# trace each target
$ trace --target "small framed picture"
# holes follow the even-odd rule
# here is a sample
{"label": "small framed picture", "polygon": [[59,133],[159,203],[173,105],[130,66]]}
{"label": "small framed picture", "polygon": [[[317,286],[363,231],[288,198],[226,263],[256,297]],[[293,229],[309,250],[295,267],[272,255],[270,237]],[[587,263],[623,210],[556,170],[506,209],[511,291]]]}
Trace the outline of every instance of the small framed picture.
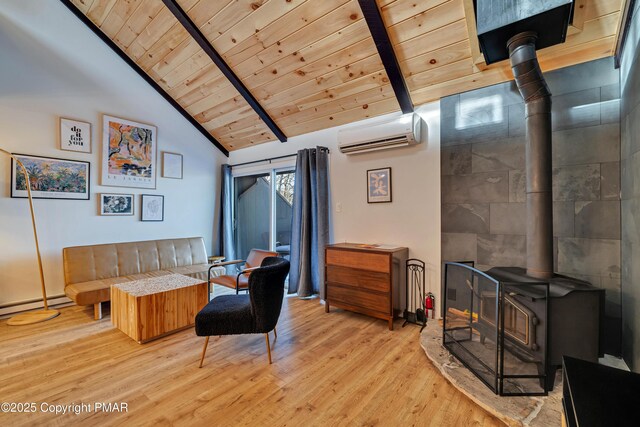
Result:
{"label": "small framed picture", "polygon": [[141,221],[164,221],[164,196],[160,195],[141,194]]}
{"label": "small framed picture", "polygon": [[164,178],[183,179],[183,157],[181,154],[168,152],[162,152],[162,175]]}
{"label": "small framed picture", "polygon": [[60,117],[60,146],[61,150],[80,152],[87,153],[91,153],[91,124],[86,122],[64,118]]}
{"label": "small framed picture", "polygon": [[102,193],[100,196],[100,214],[107,216],[129,216],[134,215],[134,194],[110,194]]}
{"label": "small framed picture", "polygon": [[391,167],[367,170],[367,203],[387,203],[392,201],[392,190]]}

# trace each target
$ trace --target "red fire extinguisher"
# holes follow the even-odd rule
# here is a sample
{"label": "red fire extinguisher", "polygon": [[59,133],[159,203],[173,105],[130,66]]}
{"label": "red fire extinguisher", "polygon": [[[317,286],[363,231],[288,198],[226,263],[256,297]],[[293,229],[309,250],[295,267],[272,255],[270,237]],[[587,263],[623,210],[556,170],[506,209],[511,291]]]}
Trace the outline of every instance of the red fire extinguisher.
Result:
{"label": "red fire extinguisher", "polygon": [[426,294],[425,301],[425,308],[426,316],[428,319],[429,310],[431,310],[431,315],[433,320],[435,316],[435,296],[430,292]]}

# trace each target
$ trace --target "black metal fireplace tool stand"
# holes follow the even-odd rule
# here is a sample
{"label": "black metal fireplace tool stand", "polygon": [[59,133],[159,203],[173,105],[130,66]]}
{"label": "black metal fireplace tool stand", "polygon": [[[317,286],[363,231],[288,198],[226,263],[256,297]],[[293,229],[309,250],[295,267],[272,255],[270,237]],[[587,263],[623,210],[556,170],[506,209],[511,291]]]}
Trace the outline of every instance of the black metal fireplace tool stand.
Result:
{"label": "black metal fireplace tool stand", "polygon": [[[403,314],[404,320],[403,327],[410,323],[416,324],[421,326],[420,333],[427,324],[429,310],[435,310],[435,298],[431,292],[426,292],[425,273],[425,263],[418,259],[408,259],[406,262],[406,307]],[[432,318],[435,312],[436,311],[432,311]]]}

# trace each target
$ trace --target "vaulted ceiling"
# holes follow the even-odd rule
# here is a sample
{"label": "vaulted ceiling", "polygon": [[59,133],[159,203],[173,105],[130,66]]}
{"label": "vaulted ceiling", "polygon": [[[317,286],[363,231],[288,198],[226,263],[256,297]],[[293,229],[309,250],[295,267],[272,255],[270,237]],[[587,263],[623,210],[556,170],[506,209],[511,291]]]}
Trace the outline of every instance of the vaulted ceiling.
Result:
{"label": "vaulted ceiling", "polygon": [[[399,110],[399,105],[357,0],[177,0],[177,3],[284,134],[290,137]],[[215,64],[209,55],[160,0],[71,0],[63,1],[83,14],[160,87],[206,131],[230,151],[279,139]],[[385,25],[414,106],[445,96],[513,79],[507,62],[486,65],[478,48],[472,0],[377,0]],[[540,51],[539,58],[544,71],[612,55],[619,30],[623,0],[576,0],[574,19],[565,43]]]}

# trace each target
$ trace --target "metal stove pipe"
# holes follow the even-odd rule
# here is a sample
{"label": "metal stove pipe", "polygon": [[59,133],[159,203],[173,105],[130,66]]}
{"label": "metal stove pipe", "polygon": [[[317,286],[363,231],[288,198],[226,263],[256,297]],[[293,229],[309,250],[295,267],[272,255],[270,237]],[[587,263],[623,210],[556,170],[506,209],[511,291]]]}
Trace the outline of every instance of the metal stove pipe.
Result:
{"label": "metal stove pipe", "polygon": [[512,70],[516,83],[525,103],[526,125],[526,200],[527,222],[527,275],[543,279],[553,278],[552,170],[551,95],[538,63],[535,47],[537,36],[535,32],[522,32],[509,39],[507,43]]}

